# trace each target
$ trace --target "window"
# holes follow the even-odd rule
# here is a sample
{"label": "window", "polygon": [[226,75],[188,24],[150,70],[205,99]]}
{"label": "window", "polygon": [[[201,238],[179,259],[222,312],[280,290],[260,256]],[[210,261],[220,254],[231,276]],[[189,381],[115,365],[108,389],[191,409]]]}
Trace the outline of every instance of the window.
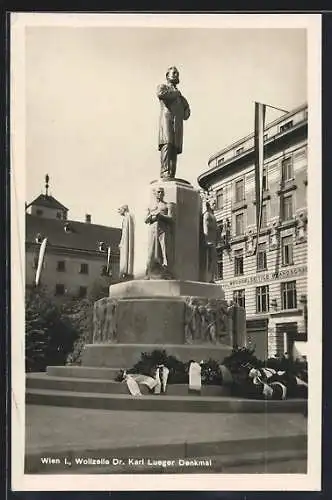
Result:
{"label": "window", "polygon": [[280,126],[280,133],[285,131],[289,129],[293,126],[293,120],[291,120],[289,121],[284,124]]}
{"label": "window", "polygon": [[217,249],[217,274],[216,278],[222,280],[223,278],[223,253],[222,249],[218,248]]}
{"label": "window", "polygon": [[57,211],[56,218],[61,219],[62,219],[62,212],[58,212]]}
{"label": "window", "polygon": [[287,236],[282,238],[282,265],[285,265],[284,266],[293,264],[293,237],[291,236]]}
{"label": "window", "polygon": [[266,132],[263,136],[263,140],[266,141],[268,139],[268,135]]}
{"label": "window", "polygon": [[261,222],[261,227],[264,228],[267,226],[267,208],[266,204],[264,204],[262,205]]}
{"label": "window", "polygon": [[222,209],[223,207],[223,189],[218,189],[216,192],[216,209]]}
{"label": "window", "polygon": [[262,187],[263,191],[267,191],[268,190],[267,175],[267,170],[265,167],[263,170],[262,185]]}
{"label": "window", "polygon": [[86,263],[82,263],[80,267],[80,273],[83,274],[88,274],[88,264]]}
{"label": "window", "polygon": [[244,232],[244,214],[242,213],[235,215],[235,231],[237,236],[240,235],[242,235]]}
{"label": "window", "polygon": [[293,218],[293,206],[292,195],[288,195],[290,196],[284,196],[282,200],[282,219],[285,221],[289,220]]}
{"label": "window", "polygon": [[220,166],[224,161],[224,157],[220,158],[218,158],[217,162],[217,166]]}
{"label": "window", "polygon": [[56,284],[55,291],[55,295],[60,296],[65,294],[65,288],[64,284]]}
{"label": "window", "polygon": [[65,272],[66,268],[65,270],[65,261],[58,261],[57,264],[57,271],[60,272]]}
{"label": "window", "polygon": [[257,313],[261,313],[268,312],[269,310],[269,287],[267,286],[256,287],[256,311]]}
{"label": "window", "polygon": [[42,216],[43,214],[43,210],[39,209],[36,210],[36,215],[38,216]]}
{"label": "window", "polygon": [[80,286],[79,289],[79,298],[85,298],[87,295],[87,287],[85,286]]}
{"label": "window", "polygon": [[257,254],[257,271],[266,270],[267,268],[267,262],[266,247],[266,243],[262,243],[258,245]]}
{"label": "window", "polygon": [[235,182],[235,201],[238,202],[239,202],[244,200],[244,179],[242,179]]}
{"label": "window", "polygon": [[291,281],[289,282],[281,283],[281,292],[282,298],[281,296],[282,304],[282,309],[293,309],[297,307],[296,285],[296,281]]}
{"label": "window", "polygon": [[286,181],[292,179],[293,177],[293,164],[292,159],[290,156],[289,158],[283,159],[282,162],[282,181]]}
{"label": "window", "polygon": [[243,249],[238,249],[240,250],[235,250],[234,257],[234,275],[236,276],[243,275],[244,271],[243,258]]}
{"label": "window", "polygon": [[235,152],[235,155],[239,155],[240,154],[244,151],[244,147],[242,147],[238,148]]}
{"label": "window", "polygon": [[233,293],[233,301],[239,305],[241,307],[245,308],[245,290],[243,289],[239,290],[234,290]]}

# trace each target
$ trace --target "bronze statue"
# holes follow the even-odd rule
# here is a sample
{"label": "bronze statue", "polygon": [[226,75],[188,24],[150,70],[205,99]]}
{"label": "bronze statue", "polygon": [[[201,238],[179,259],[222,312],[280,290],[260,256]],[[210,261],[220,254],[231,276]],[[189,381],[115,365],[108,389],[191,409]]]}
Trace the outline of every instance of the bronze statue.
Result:
{"label": "bronze statue", "polygon": [[146,278],[163,279],[168,279],[172,278],[170,270],[172,257],[172,229],[171,225],[173,216],[172,213],[172,207],[164,201],[164,188],[160,187],[153,190],[155,198],[154,204],[148,209],[148,213],[145,219],[145,223],[149,225],[148,253],[148,257],[146,273]]}
{"label": "bronze statue", "polygon": [[183,120],[187,120],[190,115],[190,109],[187,101],[177,88],[179,81],[179,72],[176,67],[171,67],[167,70],[166,77],[167,83],[159,85],[157,91],[157,96],[160,102],[159,140],[159,149],[161,153],[161,169],[160,176],[167,179],[174,178],[176,174],[177,155],[182,153],[183,141]]}

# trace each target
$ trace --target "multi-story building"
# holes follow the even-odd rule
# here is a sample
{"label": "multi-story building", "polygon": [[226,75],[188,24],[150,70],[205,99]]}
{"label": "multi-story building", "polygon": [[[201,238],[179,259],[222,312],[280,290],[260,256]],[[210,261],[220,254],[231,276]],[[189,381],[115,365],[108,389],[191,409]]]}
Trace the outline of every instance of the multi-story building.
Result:
{"label": "multi-story building", "polygon": [[198,181],[203,189],[212,191],[215,199],[215,213],[220,229],[218,248],[218,267],[216,281],[223,285],[227,301],[231,300],[246,308],[248,345],[256,348],[256,354],[262,358],[285,353],[292,355],[298,348],[305,355],[307,328],[307,116],[307,105],[302,105],[265,126],[264,149],[262,226],[259,236],[257,254],[253,251],[257,235],[254,160],[254,133],[243,138],[213,155],[208,162],[208,170],[200,175]]}
{"label": "multi-story building", "polygon": [[[91,221],[91,215],[87,214],[84,222],[68,220],[68,209],[48,193],[48,175],[46,181],[46,193],[40,195],[26,207],[26,286],[34,285],[40,249],[43,239],[47,237],[47,243],[40,283],[51,294],[61,299],[72,297],[87,297],[92,287],[110,284],[118,280],[119,272],[119,250],[118,246],[121,236],[121,229],[94,224]],[[110,272],[106,273],[108,248],[111,247],[111,261]]]}

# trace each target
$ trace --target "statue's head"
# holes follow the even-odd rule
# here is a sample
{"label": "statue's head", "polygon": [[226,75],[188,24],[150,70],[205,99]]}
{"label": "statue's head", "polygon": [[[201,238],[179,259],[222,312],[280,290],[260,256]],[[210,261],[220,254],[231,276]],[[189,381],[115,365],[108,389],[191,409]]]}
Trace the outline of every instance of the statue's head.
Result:
{"label": "statue's head", "polygon": [[166,73],[166,77],[167,81],[176,85],[179,84],[180,80],[179,79],[179,73],[178,69],[174,66],[170,66],[172,67],[169,67]]}
{"label": "statue's head", "polygon": [[128,205],[122,205],[122,206],[118,208],[118,213],[123,216],[129,211],[129,209]]}
{"label": "statue's head", "polygon": [[204,210],[204,212],[213,213],[213,209],[210,202],[208,201],[206,201],[204,205],[205,205]]}
{"label": "statue's head", "polygon": [[165,192],[163,187],[158,187],[154,189],[153,192],[158,202],[159,201],[163,201],[164,196]]}

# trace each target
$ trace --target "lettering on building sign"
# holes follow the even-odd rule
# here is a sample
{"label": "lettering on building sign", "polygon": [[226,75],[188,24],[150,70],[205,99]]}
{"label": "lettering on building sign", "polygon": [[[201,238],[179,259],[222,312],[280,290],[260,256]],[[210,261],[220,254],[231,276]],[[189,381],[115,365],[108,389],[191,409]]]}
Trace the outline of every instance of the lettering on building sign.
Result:
{"label": "lettering on building sign", "polygon": [[231,286],[248,285],[258,283],[288,278],[295,276],[301,276],[307,274],[307,266],[298,267],[289,269],[284,269],[278,272],[257,274],[257,275],[243,277],[224,282],[222,283],[224,287]]}

